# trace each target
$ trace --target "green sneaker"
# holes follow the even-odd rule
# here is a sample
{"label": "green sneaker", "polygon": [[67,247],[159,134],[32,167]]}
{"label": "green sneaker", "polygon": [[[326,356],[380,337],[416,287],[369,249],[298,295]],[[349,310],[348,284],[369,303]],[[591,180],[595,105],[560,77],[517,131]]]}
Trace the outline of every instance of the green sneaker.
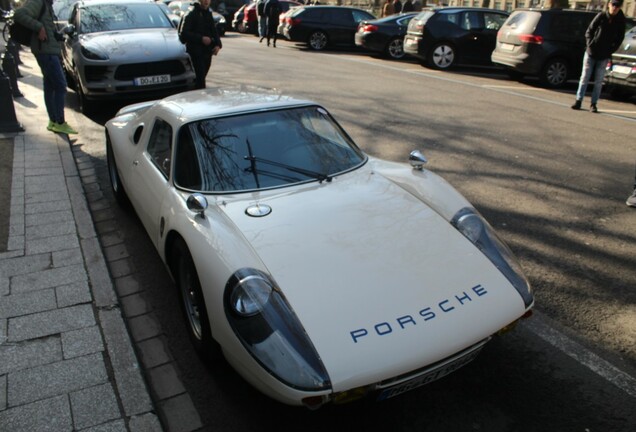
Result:
{"label": "green sneaker", "polygon": [[54,132],[58,133],[67,134],[78,134],[78,132],[71,127],[67,122],[65,122],[61,124],[53,123],[51,130]]}
{"label": "green sneaker", "polygon": [[53,131],[54,126],[55,124],[54,122],[50,120],[47,126],[47,130],[52,131]]}

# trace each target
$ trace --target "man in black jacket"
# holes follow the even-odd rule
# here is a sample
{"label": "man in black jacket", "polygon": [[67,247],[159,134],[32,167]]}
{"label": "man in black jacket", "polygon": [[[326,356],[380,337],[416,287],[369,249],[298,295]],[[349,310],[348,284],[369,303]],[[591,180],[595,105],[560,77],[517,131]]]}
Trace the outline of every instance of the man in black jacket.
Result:
{"label": "man in black jacket", "polygon": [[612,55],[619,47],[624,37],[625,31],[625,17],[621,9],[624,0],[609,0],[606,11],[600,12],[592,21],[586,31],[586,51],[584,55],[582,71],[574,105],[570,108],[579,110],[593,71],[595,79],[591,100],[590,111],[597,113],[597,102],[600,97],[606,67]]}
{"label": "man in black jacket", "polygon": [[210,9],[210,0],[199,0],[193,3],[193,9],[185,16],[181,31],[181,37],[186,45],[186,49],[192,61],[196,76],[196,88],[201,89],[206,87],[205,83],[207,74],[210,68],[213,55],[217,55],[222,46],[221,40],[216,29],[212,13]]}

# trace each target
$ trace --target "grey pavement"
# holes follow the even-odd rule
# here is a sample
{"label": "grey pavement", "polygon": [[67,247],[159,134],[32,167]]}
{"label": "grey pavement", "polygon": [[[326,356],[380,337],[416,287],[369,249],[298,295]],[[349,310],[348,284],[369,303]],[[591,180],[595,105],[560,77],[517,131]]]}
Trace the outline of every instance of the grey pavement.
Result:
{"label": "grey pavement", "polygon": [[67,136],[46,131],[48,121],[41,90],[42,81],[37,64],[30,53],[21,50],[21,57],[29,69],[19,81],[19,89],[25,95],[14,103],[17,119],[26,131],[17,133],[0,133],[0,143],[13,146],[13,158],[8,242],[6,251],[0,253],[0,432],[36,431],[164,431],[157,414],[129,332],[108,266],[100,245],[71,143]]}

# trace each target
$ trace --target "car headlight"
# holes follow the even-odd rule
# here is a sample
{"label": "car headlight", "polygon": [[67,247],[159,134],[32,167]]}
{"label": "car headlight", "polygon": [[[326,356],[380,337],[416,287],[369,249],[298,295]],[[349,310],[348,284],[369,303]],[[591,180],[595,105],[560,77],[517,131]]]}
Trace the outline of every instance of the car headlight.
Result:
{"label": "car headlight", "polygon": [[224,297],[226,316],[236,335],[251,355],[270,373],[285,384],[298,389],[312,391],[324,390],[330,388],[331,384],[323,364],[302,325],[277,286],[269,275],[256,269],[246,268],[238,271],[230,278],[226,285]]}
{"label": "car headlight", "polygon": [[94,48],[87,48],[86,46],[82,46],[81,48],[81,52],[84,57],[93,60],[108,60],[108,55]]}
{"label": "car headlight", "polygon": [[527,309],[533,302],[533,294],[529,283],[522,270],[520,265],[511,251],[485,219],[475,210],[471,208],[464,208],[455,214],[451,222],[463,235],[467,238],[504,274],[521,296]]}

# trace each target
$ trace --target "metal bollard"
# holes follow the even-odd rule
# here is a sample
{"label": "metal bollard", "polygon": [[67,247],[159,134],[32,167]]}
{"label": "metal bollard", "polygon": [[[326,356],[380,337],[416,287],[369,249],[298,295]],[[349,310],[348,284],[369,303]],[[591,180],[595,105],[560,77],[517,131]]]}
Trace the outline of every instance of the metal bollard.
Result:
{"label": "metal bollard", "polygon": [[8,76],[12,90],[13,97],[22,97],[23,95],[20,91],[18,87],[16,72],[17,67],[11,53],[6,52],[1,56],[3,56],[2,63],[2,68],[5,74]]}
{"label": "metal bollard", "polygon": [[0,118],[0,133],[11,132],[21,132],[25,130],[23,126],[17,121],[13,99],[11,95],[11,88],[9,79],[4,72],[0,71],[0,110],[3,114]]}

